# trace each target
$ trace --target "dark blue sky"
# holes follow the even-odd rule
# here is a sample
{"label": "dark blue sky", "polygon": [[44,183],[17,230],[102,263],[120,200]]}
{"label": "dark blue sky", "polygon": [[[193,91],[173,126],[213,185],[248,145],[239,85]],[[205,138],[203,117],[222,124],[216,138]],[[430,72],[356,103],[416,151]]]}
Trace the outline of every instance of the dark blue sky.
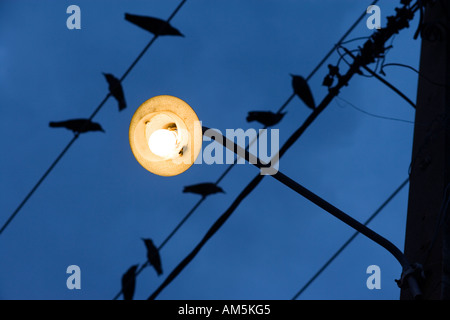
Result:
{"label": "dark blue sky", "polygon": [[[120,288],[120,278],[130,265],[145,262],[145,248],[140,237],[151,237],[158,246],[198,200],[197,196],[180,192],[185,185],[216,180],[226,170],[226,165],[196,165],[181,175],[169,178],[156,176],[144,170],[133,157],[128,142],[128,126],[134,111],[144,101],[156,95],[169,94],[188,101],[205,125],[219,129],[260,127],[245,120],[248,110],[277,110],[292,93],[290,73],[307,75],[371,2],[356,0],[285,1],[267,0],[188,0],[171,22],[187,37],[160,37],[123,82],[128,108],[119,114],[116,101],[110,99],[94,119],[102,125],[106,133],[90,133],[81,136],[0,237],[0,299],[112,299]],[[72,137],[68,130],[48,128],[48,122],[89,116],[108,92],[102,72],[110,72],[120,77],[151,38],[150,34],[124,20],[124,12],[167,18],[180,0],[150,1],[61,1],[1,0],[0,5],[0,109],[1,114],[0,139],[3,151],[0,157],[0,224],[5,221]],[[266,177],[177,279],[160,294],[159,299],[290,299],[354,231],[270,177]],[[360,221],[365,221],[407,176],[412,144],[413,124],[371,117],[335,100],[281,160],[280,170]],[[400,277],[401,267],[387,251],[359,235],[355,240],[300,298],[305,299],[399,299],[399,290],[394,281]],[[209,197],[161,252],[164,275],[158,278],[153,269],[146,269],[138,278],[135,299],[146,299],[196,243],[259,170],[247,164],[235,167],[220,184],[227,193]],[[414,120],[414,109],[375,79],[356,76],[340,96],[370,113],[408,120]],[[369,226],[403,249],[407,203],[407,187]],[[418,68],[421,42],[412,40],[418,19],[396,37],[385,62],[401,62]],[[279,125],[281,144],[304,120],[311,111],[296,97],[285,110],[289,113]],[[415,102],[417,78],[409,69],[388,68],[387,78]],[[82,290],[66,289],[66,267],[73,264],[81,267]],[[71,3],[81,7],[81,30],[68,30],[66,9]],[[368,290],[366,268],[373,264],[381,267],[381,290]],[[327,71],[326,64],[309,82],[318,103],[328,91],[320,85]],[[382,26],[399,1],[380,0]],[[348,38],[370,35],[364,19]],[[327,63],[336,63],[338,55],[334,54]],[[355,49],[361,41],[347,44]]]}

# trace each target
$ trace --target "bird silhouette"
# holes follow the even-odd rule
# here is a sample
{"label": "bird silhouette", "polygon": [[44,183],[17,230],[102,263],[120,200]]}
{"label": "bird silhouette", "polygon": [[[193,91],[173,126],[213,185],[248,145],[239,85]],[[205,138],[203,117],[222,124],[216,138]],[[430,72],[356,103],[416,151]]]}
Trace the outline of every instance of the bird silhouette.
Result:
{"label": "bird silhouette", "polygon": [[180,36],[184,37],[184,35],[178,30],[172,26],[167,22],[158,18],[146,16],[137,15],[125,13],[125,20],[126,20],[152,33],[156,36],[172,35],[173,36]]}
{"label": "bird silhouette", "polygon": [[292,78],[292,86],[294,90],[294,93],[310,108],[314,110],[316,107],[312,93],[309,86],[307,82],[302,76],[294,75],[291,74]]}
{"label": "bird silhouette", "polygon": [[201,195],[205,197],[212,194],[219,193],[225,193],[223,189],[213,183],[199,183],[201,184],[197,184],[184,187],[183,193],[192,193]]}
{"label": "bird silhouette", "polygon": [[141,238],[144,242],[147,249],[147,257],[148,261],[154,268],[159,276],[163,273],[161,263],[160,254],[159,256],[159,251],[156,247],[151,239],[147,239]]}
{"label": "bird silhouette", "polygon": [[126,103],[122,86],[120,80],[115,77],[114,75],[107,73],[103,73],[109,85],[109,90],[111,94],[118,102],[119,111],[121,111],[126,108]]}
{"label": "bird silhouette", "polygon": [[136,283],[136,271],[138,267],[138,265],[132,265],[122,277],[121,281],[122,283],[122,291],[124,299],[125,300],[131,300],[133,299]]}
{"label": "bird silhouette", "polygon": [[249,111],[246,119],[248,123],[249,122],[256,121],[262,124],[266,127],[270,127],[280,122],[286,113],[274,113],[270,111]]}
{"label": "bird silhouette", "polygon": [[50,127],[57,128],[62,127],[72,131],[76,134],[83,133],[85,133],[89,131],[100,131],[105,132],[101,126],[100,124],[90,121],[92,120],[86,119],[73,119],[64,121],[56,122],[50,122],[49,125]]}

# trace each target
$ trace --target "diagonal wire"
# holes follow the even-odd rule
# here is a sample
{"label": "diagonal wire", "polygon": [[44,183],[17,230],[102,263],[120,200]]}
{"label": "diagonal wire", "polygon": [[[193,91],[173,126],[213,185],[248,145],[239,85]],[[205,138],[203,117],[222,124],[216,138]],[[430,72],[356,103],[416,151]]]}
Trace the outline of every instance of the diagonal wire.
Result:
{"label": "diagonal wire", "polygon": [[[177,225],[172,231],[165,239],[157,248],[159,252],[185,222],[195,211],[201,204],[206,198],[206,196],[203,196],[184,217]],[[149,261],[148,260],[143,264],[142,264],[140,268],[136,271],[135,276],[136,277],[149,265]],[[114,296],[115,297],[111,300],[116,300],[120,297],[123,292],[122,289]],[[127,283],[125,283],[126,287]]]}
{"label": "diagonal wire", "polygon": [[60,160],[65,154],[76,140],[78,139],[79,135],[77,132],[71,140],[56,159],[54,161],[44,174],[38,181],[35,185],[15,210],[4,224],[0,230],[0,234],[4,231],[18,213],[28,200],[33,194],[44,180],[57,164]]}
{"label": "diagonal wire", "polygon": [[429,78],[423,75],[423,73],[422,73],[413,67],[412,66],[400,63],[388,63],[386,64],[382,64],[381,69],[382,71],[386,67],[394,66],[406,68],[411,70],[418,74],[420,77],[426,80],[430,83],[437,86],[447,88],[449,88],[449,86],[441,83],[436,82]]}
{"label": "diagonal wire", "polygon": [[362,113],[375,118],[393,121],[401,122],[410,124],[414,124],[415,122],[409,120],[391,117],[384,116],[375,114],[367,111],[358,107],[352,103],[345,99],[337,95],[336,100],[336,101],[339,106],[341,106],[339,102],[337,101],[341,100],[354,109]]}
{"label": "diagonal wire", "polygon": [[[34,186],[10,216],[4,224],[0,230],[0,236],[8,226],[26,203],[31,197],[41,184],[47,177],[57,164],[70,148],[73,144],[78,138],[79,134],[77,133],[66,146],[43,175]],[[158,37],[158,35],[154,35],[148,44],[144,48],[133,62],[122,76],[119,81],[122,82],[136,65],[143,56],[152,45]],[[95,116],[101,109],[107,101],[111,95],[109,92],[96,108],[92,114],[90,115],[89,120],[92,120]],[[167,21],[168,24],[175,15],[181,8],[187,0],[182,0],[170,16]]]}
{"label": "diagonal wire", "polygon": [[[355,232],[324,264],[307,282],[294,296],[291,300],[295,300],[315,281],[322,273],[344,250],[356,237],[360,232]],[[364,225],[368,225],[395,197],[407,184],[409,181],[409,176],[380,206],[365,222]]]}
{"label": "diagonal wire", "polygon": [[[415,110],[417,108],[416,107],[415,103],[411,101],[408,97],[397,88],[386,80],[378,75],[378,74],[366,66],[361,66],[374,77],[396,93],[412,106]],[[355,56],[346,48],[341,46],[352,59],[355,59]]]}
{"label": "diagonal wire", "polygon": [[[356,27],[365,16],[367,12],[364,12],[341,37],[338,41],[327,53],[322,59],[315,67],[306,78],[306,81],[309,81],[317,72],[329,58],[338,47],[343,44],[345,40],[348,36]],[[194,206],[183,218],[159,247],[158,250],[160,250],[170,239],[177,231],[188,219],[201,204],[205,199],[203,196]],[[234,167],[239,156],[235,156],[235,161],[230,165],[227,168],[216,181],[215,184],[218,185],[227,175]],[[295,97],[295,93],[292,93],[287,99],[278,109],[277,113],[281,113],[290,103]],[[147,260],[136,272],[137,277],[145,267],[149,265]],[[250,142],[246,149],[247,151],[253,143],[259,138],[259,132],[257,137]],[[121,289],[112,300],[118,299],[122,293]],[[379,0],[375,0],[371,5],[375,5]],[[266,125],[263,129],[267,129]]]}

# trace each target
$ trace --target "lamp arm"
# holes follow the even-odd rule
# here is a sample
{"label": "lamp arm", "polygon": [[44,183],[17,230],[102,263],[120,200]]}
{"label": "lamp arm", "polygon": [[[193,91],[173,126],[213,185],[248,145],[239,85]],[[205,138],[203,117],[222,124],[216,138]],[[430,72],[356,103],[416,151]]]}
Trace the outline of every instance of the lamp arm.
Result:
{"label": "lamp arm", "polygon": [[[277,171],[272,177],[318,206],[362,234],[389,251],[397,260],[403,268],[402,277],[399,283],[403,284],[406,279],[414,298],[417,299],[421,298],[421,292],[418,283],[414,276],[416,267],[410,264],[404,253],[391,242],[331,204],[279,171]],[[203,135],[219,142],[225,147],[242,157],[247,161],[260,169],[269,166],[258,159],[256,161],[249,161],[256,158],[247,151],[247,150],[239,146],[218,132],[203,126]]]}

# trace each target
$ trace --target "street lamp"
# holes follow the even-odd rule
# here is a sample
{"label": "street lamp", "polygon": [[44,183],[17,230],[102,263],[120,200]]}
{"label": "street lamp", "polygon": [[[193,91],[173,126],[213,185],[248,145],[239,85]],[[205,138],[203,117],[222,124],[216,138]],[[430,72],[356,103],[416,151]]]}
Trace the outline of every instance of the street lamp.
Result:
{"label": "street lamp", "polygon": [[[201,126],[196,114],[188,104],[177,98],[170,96],[156,96],[143,103],[136,111],[131,121],[129,135],[131,148],[136,159],[144,168],[158,175],[170,176],[182,173],[192,165],[200,152],[203,138],[202,134],[218,141],[224,146],[240,156],[260,169],[267,168],[268,165],[258,160],[254,162],[255,156],[250,154],[249,152],[215,131]],[[416,264],[411,264],[400,250],[391,242],[364,225],[276,169],[271,176],[359,232],[383,247],[391,253],[402,266],[402,276],[397,282],[399,286],[408,285],[414,298],[419,299],[422,295],[416,278],[421,271],[421,267]]]}
{"label": "street lamp", "polygon": [[152,98],[146,101],[137,109],[132,118],[129,129],[129,138],[131,149],[137,161],[146,169],[155,174],[163,176],[172,176],[180,174],[188,169],[194,162],[200,152],[202,144],[202,128],[199,120],[196,114],[193,110],[187,103],[180,99],[169,95],[161,95]]}

